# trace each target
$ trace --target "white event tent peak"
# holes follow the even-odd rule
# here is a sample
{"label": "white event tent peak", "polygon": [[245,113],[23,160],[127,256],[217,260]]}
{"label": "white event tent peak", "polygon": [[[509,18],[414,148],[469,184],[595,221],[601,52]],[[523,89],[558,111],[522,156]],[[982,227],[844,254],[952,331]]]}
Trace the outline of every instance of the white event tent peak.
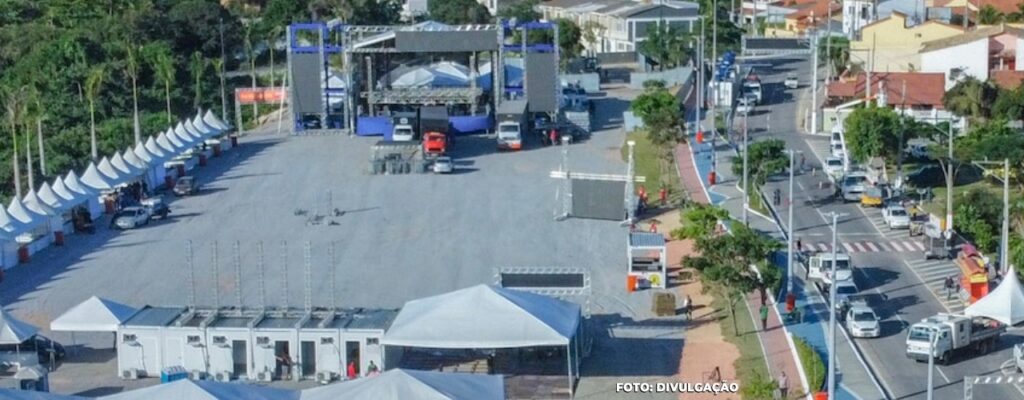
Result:
{"label": "white event tent peak", "polygon": [[29,211],[40,215],[49,216],[56,216],[60,214],[55,209],[44,202],[40,199],[35,191],[31,191],[22,198],[23,206],[29,210]]}
{"label": "white event tent peak", "polygon": [[159,161],[165,160],[170,158],[169,150],[160,147],[157,143],[156,139],[151,135],[147,140],[143,147],[144,147],[147,153],[155,157]]}
{"label": "white event tent peak", "polygon": [[116,332],[119,325],[135,314],[138,310],[126,305],[96,296],[93,296],[68,310],[51,322],[50,329],[54,331],[83,332]]}
{"label": "white event tent peak", "polygon": [[140,156],[135,153],[130,145],[122,154],[123,159],[129,167],[135,168],[142,173],[146,171],[149,167],[149,163],[141,158]]}
{"label": "white event tent peak", "polygon": [[194,145],[198,140],[198,138],[194,137],[188,133],[185,129],[183,124],[180,121],[174,128],[173,132],[179,141],[184,144],[190,147]]}
{"label": "white event tent peak", "polygon": [[0,232],[11,238],[15,237],[28,230],[31,227],[12,217],[2,205],[0,205]]}
{"label": "white event tent peak", "polygon": [[[126,172],[115,169],[108,157],[104,156],[97,165],[97,169],[110,187],[115,187],[128,178],[124,176]],[[91,183],[87,181],[86,183],[91,185]],[[83,179],[85,179],[85,175],[83,175]]]}
{"label": "white event tent peak", "polygon": [[[103,176],[98,169],[95,163],[90,163],[86,170],[82,175],[80,182],[94,191],[108,190],[113,189],[116,184],[108,178]],[[107,162],[109,166],[109,161],[107,161]],[[69,183],[69,189],[71,186]]]}
{"label": "white event tent peak", "polygon": [[206,380],[198,381],[184,379],[118,393],[97,398],[103,400],[209,400],[297,400],[299,396],[298,392],[289,390],[233,382],[229,383]]}
{"label": "white event tent peak", "polygon": [[167,154],[168,158],[172,158],[178,154],[180,150],[184,149],[184,146],[176,146],[175,143],[171,141],[169,134],[174,134],[169,128],[167,131],[163,132],[159,135],[155,141],[158,146]]}
{"label": "white event tent peak", "polygon": [[992,291],[965,309],[964,314],[971,316],[982,316],[996,320],[1008,325],[1015,325],[1024,321],[1024,291],[1015,271],[1011,268],[1005,275],[1001,283]]}
{"label": "white event tent peak", "polygon": [[[80,178],[76,175],[74,171],[69,171],[62,182],[64,187],[71,192],[85,196],[91,196],[96,194],[96,190],[84,184]],[[95,166],[91,163],[90,166],[95,171]],[[56,185],[54,189],[60,189]]]}
{"label": "white event tent peak", "polygon": [[38,328],[22,321],[16,318],[8,312],[0,308],[0,345],[15,345],[20,344],[31,338],[38,332]]}
{"label": "white event tent peak", "polygon": [[505,392],[503,378],[498,375],[491,375],[393,369],[376,376],[302,390],[301,400],[369,399],[380,400],[403,400],[407,399],[428,400],[505,400]]}
{"label": "white event tent peak", "polygon": [[411,301],[405,304],[382,339],[380,344],[412,347],[458,349],[484,348],[489,349],[546,346],[568,346],[576,334],[581,318],[579,305],[546,296],[482,284],[444,294]]}
{"label": "white event tent peak", "polygon": [[[63,198],[60,194],[56,193],[48,182],[44,182],[40,187],[40,188],[37,192],[38,199],[51,208],[55,210],[62,211],[67,210],[70,206],[74,198]],[[59,178],[54,182],[61,182]]]}
{"label": "white event tent peak", "polygon": [[[144,143],[139,143],[129,150],[135,154],[136,158],[142,161],[148,165],[154,165],[158,161],[160,157],[153,154],[145,147]],[[126,157],[127,160],[127,154]]]}
{"label": "white event tent peak", "polygon": [[200,140],[205,139],[205,135],[198,130],[193,124],[191,120],[186,119],[183,123],[184,129],[188,134],[196,140]]}
{"label": "white event tent peak", "polygon": [[42,222],[47,216],[44,214],[35,213],[30,210],[23,204],[22,200],[15,196],[11,200],[7,208],[7,211],[10,216],[15,219],[30,227]]}
{"label": "white event tent peak", "polygon": [[192,121],[193,126],[202,133],[207,136],[211,137],[219,134],[221,129],[211,126],[202,119],[201,113],[195,116]]}
{"label": "white event tent peak", "polygon": [[217,129],[218,129],[222,132],[228,131],[232,128],[209,110],[207,110],[203,117],[203,121],[208,125]]}
{"label": "white event tent peak", "polygon": [[112,166],[122,173],[124,181],[128,181],[144,173],[146,171],[142,168],[136,167],[128,164],[121,153],[115,153],[110,162]]}
{"label": "white event tent peak", "polygon": [[183,151],[188,149],[188,147],[176,134],[172,127],[166,131],[165,136],[168,142],[173,145],[175,149],[174,153],[178,154]]}

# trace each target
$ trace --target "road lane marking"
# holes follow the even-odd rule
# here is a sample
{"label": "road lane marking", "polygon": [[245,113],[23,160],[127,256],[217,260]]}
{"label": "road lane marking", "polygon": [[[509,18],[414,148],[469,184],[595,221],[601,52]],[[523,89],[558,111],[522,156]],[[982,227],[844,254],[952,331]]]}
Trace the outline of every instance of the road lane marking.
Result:
{"label": "road lane marking", "polygon": [[853,253],[854,251],[849,243],[845,242],[842,242],[842,246],[845,248],[848,253]]}
{"label": "road lane marking", "polygon": [[903,248],[899,246],[898,242],[893,241],[888,243],[898,252],[902,252],[903,250]]}
{"label": "road lane marking", "polygon": [[874,243],[870,242],[865,242],[865,245],[873,252],[878,252],[879,250],[879,249]]}

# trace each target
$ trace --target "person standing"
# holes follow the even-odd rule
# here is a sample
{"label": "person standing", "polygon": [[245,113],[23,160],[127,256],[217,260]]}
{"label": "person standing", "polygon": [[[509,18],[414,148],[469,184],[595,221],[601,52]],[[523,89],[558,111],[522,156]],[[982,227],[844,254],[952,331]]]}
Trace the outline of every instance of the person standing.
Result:
{"label": "person standing", "polygon": [[767,330],[768,308],[767,304],[762,304],[760,308],[760,316],[762,327],[762,331],[763,331]]}
{"label": "person standing", "polygon": [[553,146],[558,144],[557,137],[557,133],[555,129],[552,129],[549,136],[550,140],[550,144]]}
{"label": "person standing", "polygon": [[782,371],[777,379],[777,383],[781,399],[786,399],[788,394],[788,378],[785,372],[786,371]]}
{"label": "person standing", "polygon": [[686,302],[687,306],[685,309],[685,312],[687,320],[692,320],[692,313],[694,306],[694,304],[690,296],[691,295],[687,295],[685,299],[685,304]]}
{"label": "person standing", "polygon": [[354,360],[348,362],[347,369],[347,378],[350,380],[356,379],[358,376],[356,365]]}
{"label": "person standing", "polygon": [[945,280],[944,285],[946,292],[947,301],[948,299],[949,301],[952,297],[952,292],[954,284],[952,276],[948,276]]}

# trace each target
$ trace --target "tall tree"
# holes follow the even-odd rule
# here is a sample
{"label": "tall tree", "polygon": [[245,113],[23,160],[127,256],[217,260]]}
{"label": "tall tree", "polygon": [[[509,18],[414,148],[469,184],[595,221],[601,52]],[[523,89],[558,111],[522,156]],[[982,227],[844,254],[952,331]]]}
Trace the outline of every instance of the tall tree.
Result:
{"label": "tall tree", "polygon": [[[224,60],[219,57],[210,60],[210,63],[214,70],[214,71],[220,79],[220,103],[223,108],[225,104],[226,106],[225,91],[224,66]],[[226,111],[222,109],[222,115]]]}
{"label": "tall tree", "polygon": [[440,22],[453,25],[470,24],[480,24],[489,22],[491,18],[489,11],[484,5],[474,0],[433,0],[428,2],[428,13],[431,19]]}
{"label": "tall tree", "polygon": [[190,71],[193,79],[194,89],[194,95],[193,108],[197,110],[201,107],[202,95],[202,81],[207,67],[207,63],[202,54],[197,51],[192,54],[190,61]]}
{"label": "tall tree", "polygon": [[137,84],[140,71],[139,48],[131,39],[122,41],[121,45],[125,60],[124,67],[124,72],[131,82],[132,89],[133,111],[133,130],[135,143],[141,143],[141,128],[138,103],[138,91]]}
{"label": "tall tree", "polygon": [[[748,173],[752,178],[752,183],[758,187],[764,184],[769,176],[785,171],[789,164],[789,159],[785,152],[785,142],[779,139],[768,139],[750,143],[747,157]],[[743,164],[742,157],[738,156],[734,156],[732,162],[733,173],[739,176],[743,174]]]}
{"label": "tall tree", "polygon": [[22,194],[20,171],[18,156],[18,143],[17,139],[19,127],[22,123],[25,112],[25,101],[27,93],[27,87],[22,87],[13,88],[9,87],[4,91],[6,114],[8,124],[11,135],[12,145],[12,168],[15,191],[15,195],[20,198]]}
{"label": "tall tree", "polygon": [[96,134],[95,113],[96,103],[101,89],[106,78],[107,72],[105,66],[101,64],[92,67],[87,75],[85,83],[85,95],[87,99],[89,107],[90,123],[90,153],[93,161],[98,160],[98,151]]}
{"label": "tall tree", "polygon": [[713,236],[717,227],[719,222],[728,221],[729,217],[728,211],[717,206],[695,203],[683,209],[680,216],[681,227],[676,229],[671,232],[672,237],[676,239],[696,239]]}
{"label": "tall tree", "polygon": [[170,48],[165,45],[157,44],[146,48],[149,52],[148,56],[149,62],[153,67],[156,76],[161,83],[163,83],[164,88],[167,123],[169,124],[173,123],[171,104],[171,86],[176,77],[176,72],[174,64],[174,59],[170,52]]}
{"label": "tall tree", "polygon": [[[896,156],[902,147],[897,133],[902,129],[899,115],[887,107],[879,107],[872,104],[866,107],[858,108],[844,120],[845,137],[850,156],[855,160],[863,162],[873,157],[881,157],[891,160]],[[909,140],[911,135],[903,135],[904,145],[906,140]]]}
{"label": "tall tree", "polygon": [[[248,61],[251,84],[251,89],[255,91],[257,87],[256,68],[256,56],[253,45],[254,25],[250,23],[245,25],[244,34],[244,46],[246,57]],[[253,102],[253,120],[258,122],[259,118],[258,102]]]}
{"label": "tall tree", "polygon": [[977,19],[979,25],[992,25],[997,24],[1004,21],[1005,15],[991,5],[986,3],[978,12]]}
{"label": "tall tree", "polygon": [[997,96],[997,89],[989,82],[984,82],[971,77],[966,77],[960,81],[943,95],[943,103],[945,108],[958,115],[964,115],[976,120],[982,120],[988,118],[991,112],[991,108]]}

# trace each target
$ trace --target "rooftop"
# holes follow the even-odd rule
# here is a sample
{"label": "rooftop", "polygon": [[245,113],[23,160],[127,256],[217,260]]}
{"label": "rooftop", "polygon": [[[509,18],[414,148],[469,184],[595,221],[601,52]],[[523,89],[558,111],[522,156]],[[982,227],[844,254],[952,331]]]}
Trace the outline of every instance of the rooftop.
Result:
{"label": "rooftop", "polygon": [[[1019,11],[1018,6],[1020,2],[1019,0],[967,0],[974,8],[979,10],[986,6],[991,6],[1002,13],[1006,14]],[[955,0],[934,0],[934,7],[945,7]]]}
{"label": "rooftop", "polygon": [[1024,38],[1024,29],[1017,28],[1003,24],[999,25],[984,27],[957,35],[941,39],[925,42],[921,50],[922,53],[956,46],[973,42],[979,40],[1006,33],[1013,35],[1019,38]]}
{"label": "rooftop", "polygon": [[[922,106],[930,106],[936,108],[943,108],[942,101],[945,85],[945,75],[941,73],[871,73],[872,93],[876,95],[880,86],[885,88],[886,103],[893,105]],[[845,76],[827,86],[829,97],[836,98],[849,98],[864,97],[866,90],[866,75],[862,73],[855,76]],[[902,98],[905,89],[906,99]]]}
{"label": "rooftop", "polygon": [[170,324],[181,314],[187,310],[183,307],[155,307],[146,305],[122,325],[129,326],[165,326]]}
{"label": "rooftop", "polygon": [[[191,327],[198,327],[202,321],[217,310],[210,308],[198,308],[191,316],[186,307],[158,307],[146,306],[124,324],[125,326],[142,327],[148,326],[155,327],[171,326],[178,318],[188,318],[182,321],[182,326]],[[330,325],[330,329],[386,329],[397,314],[397,310],[379,309],[358,309],[336,309],[334,320]],[[306,314],[305,310],[295,308],[286,310],[272,309],[263,313],[263,317],[255,327],[259,329],[292,329]],[[210,327],[221,328],[244,328],[262,313],[256,309],[240,310],[231,306],[219,309],[219,315],[210,323]],[[303,324],[303,328],[316,328],[331,310],[321,308],[312,310],[310,320]]]}
{"label": "rooftop", "polygon": [[663,6],[677,9],[692,8],[696,9],[700,7],[696,3],[673,0],[664,0],[649,2],[645,2],[630,0],[553,0],[542,3],[541,6],[564,9],[571,12],[582,13],[595,13],[608,15],[623,18],[627,18],[636,14]]}
{"label": "rooftop", "polygon": [[1000,87],[1007,89],[1014,89],[1020,86],[1023,81],[1024,83],[1024,71],[1004,70],[992,70],[990,73],[990,80]]}

